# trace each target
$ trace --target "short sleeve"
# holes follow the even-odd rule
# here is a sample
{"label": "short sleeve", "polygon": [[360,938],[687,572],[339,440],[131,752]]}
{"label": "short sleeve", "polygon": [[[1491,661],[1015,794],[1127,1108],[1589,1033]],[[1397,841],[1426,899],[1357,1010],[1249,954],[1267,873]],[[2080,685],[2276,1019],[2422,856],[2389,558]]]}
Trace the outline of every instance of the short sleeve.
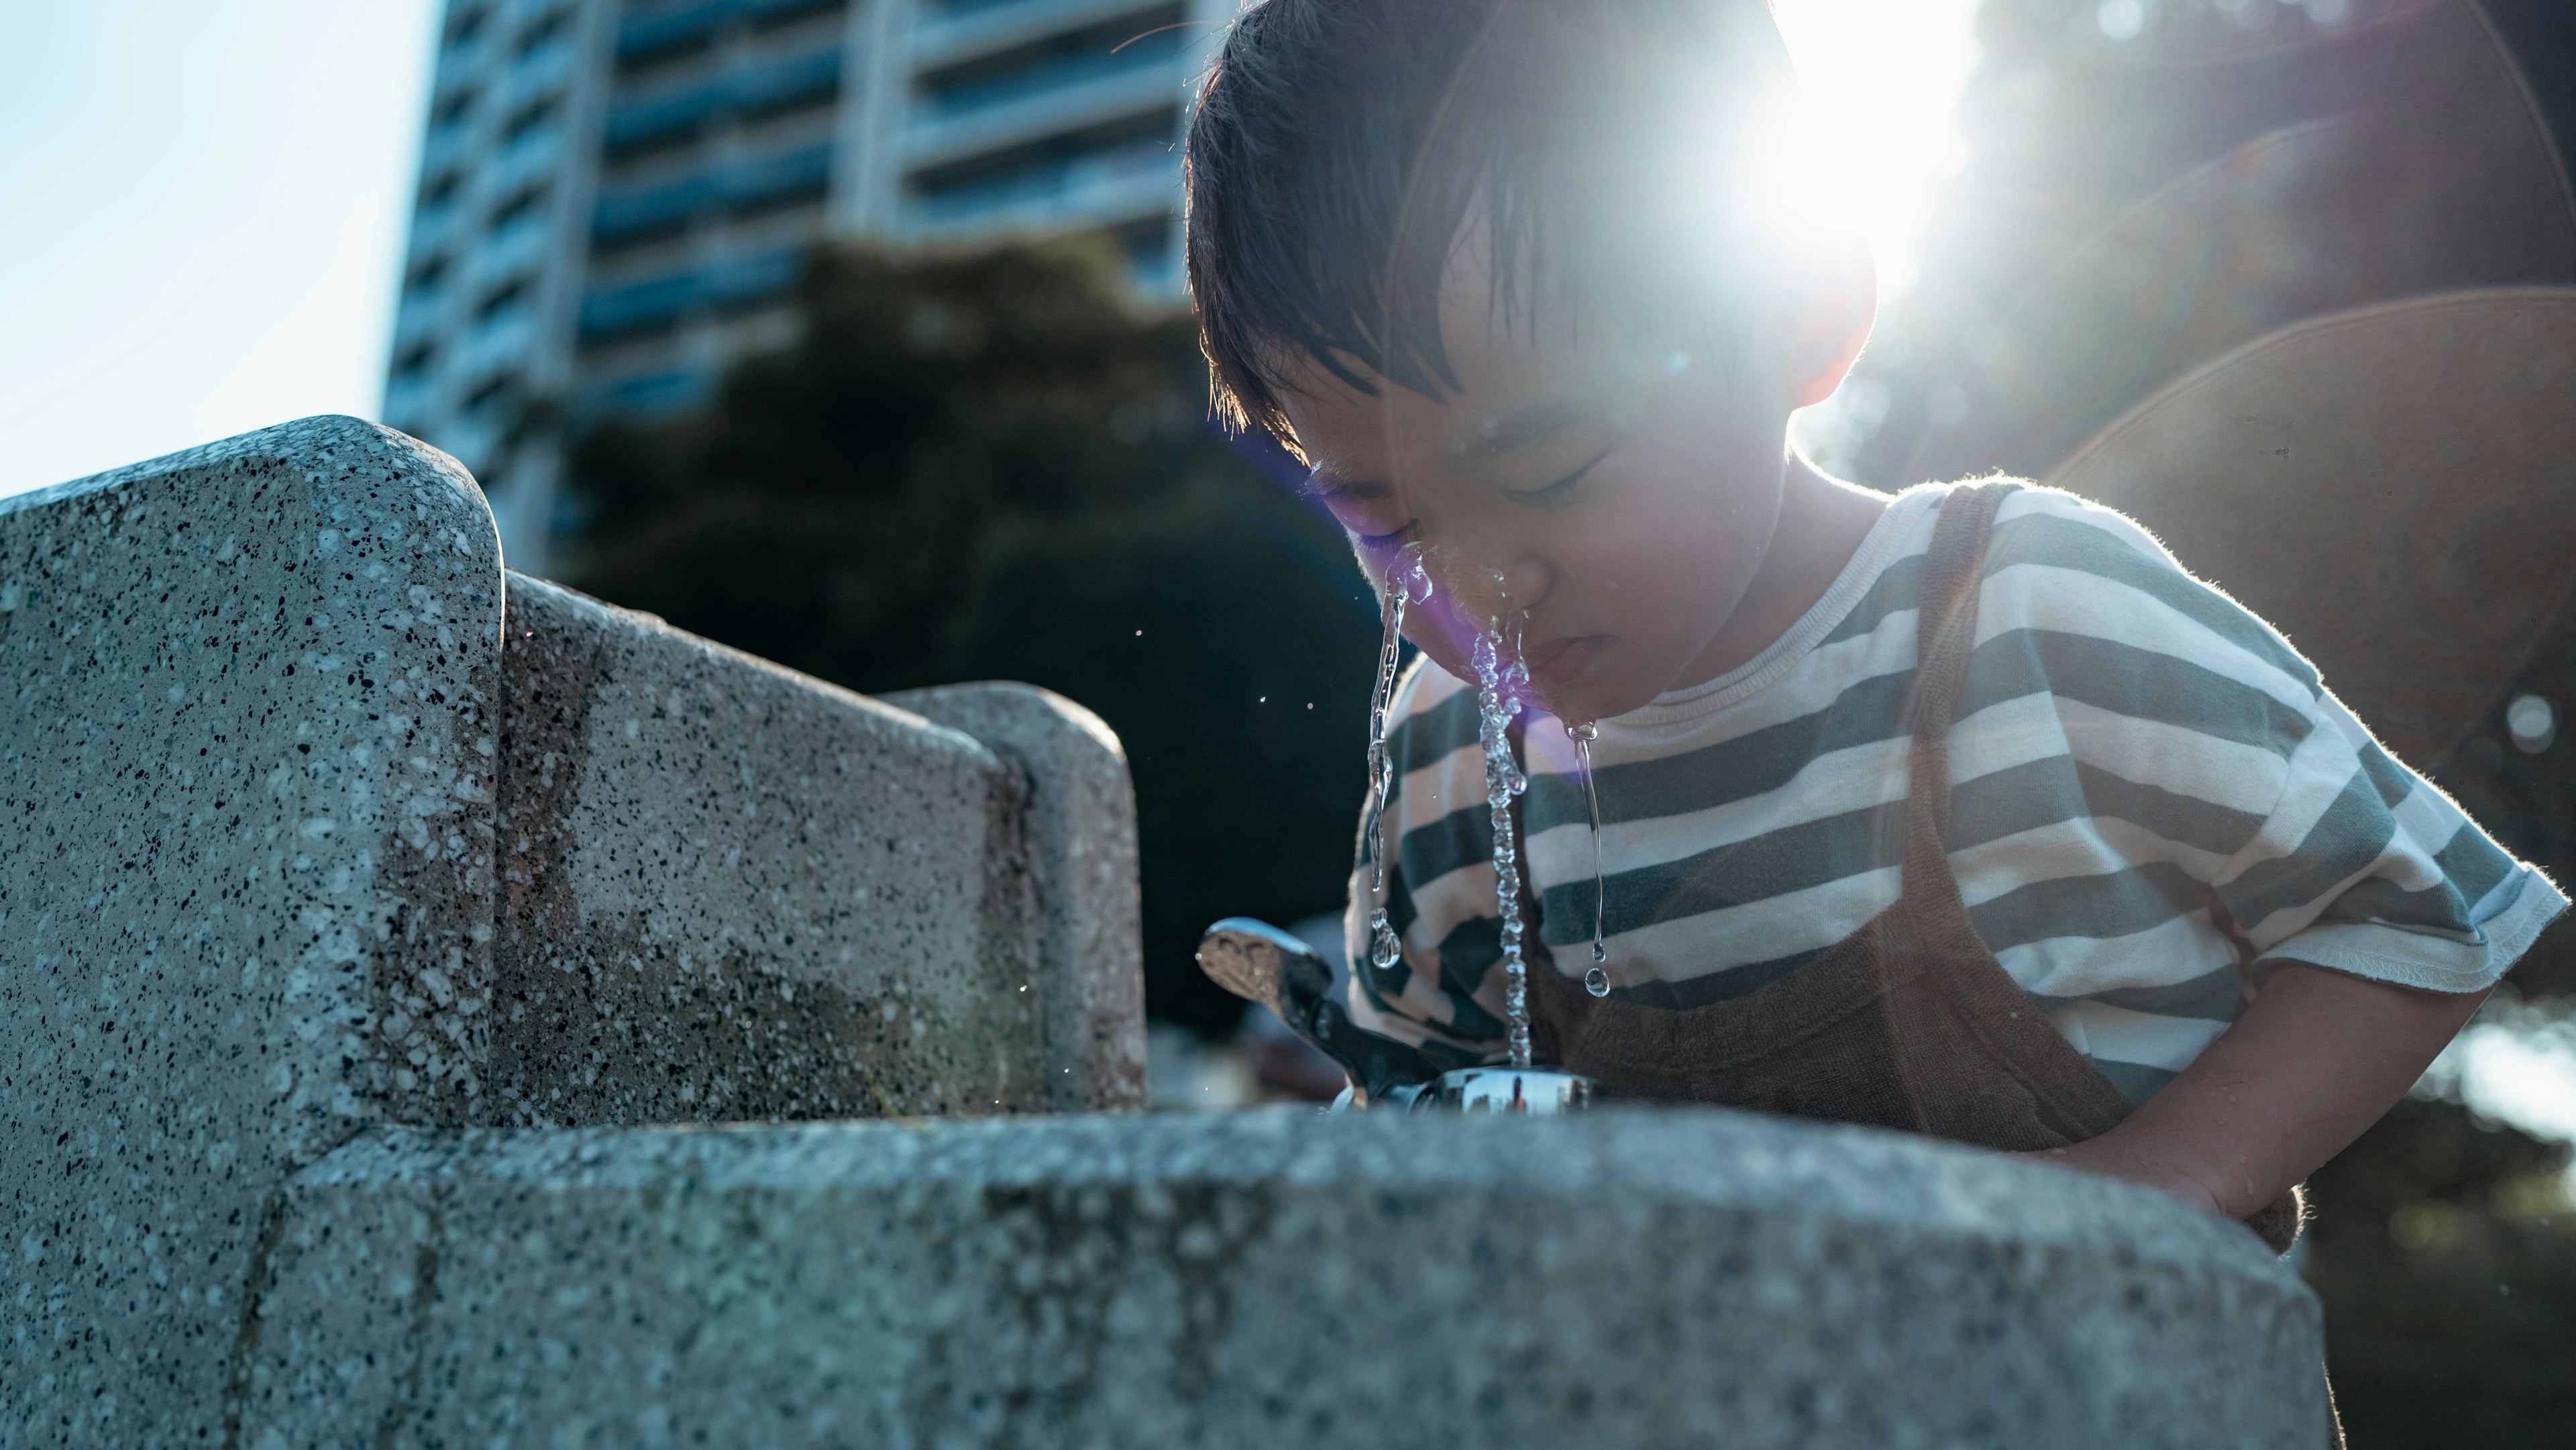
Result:
{"label": "short sleeve", "polygon": [[2396,761],[2336,698],[2321,695],[2314,727],[2291,758],[2283,796],[2216,890],[2262,962],[2293,960],[2402,985],[2454,994],[2491,987],[2568,903],[2538,870],[2509,856],[2435,786]]}
{"label": "short sleeve", "polygon": [[[2390,756],[2279,632],[2216,588],[2189,575],[2146,531],[2116,512],[2053,490],[2027,489],[2006,504],[1990,547],[1969,706],[1991,710],[1990,724],[1962,726],[1990,754],[2066,752],[2065,793],[2049,871],[1978,911],[2007,968],[2043,997],[2120,1003],[2158,1015],[2184,1011],[2209,1019],[2202,1037],[2234,1013],[2219,967],[2295,960],[2412,987],[2459,993],[2491,986],[2567,903],[2543,874],[2505,853],[2438,788]],[[2209,1003],[2183,1008],[2175,989],[2205,985]]]}

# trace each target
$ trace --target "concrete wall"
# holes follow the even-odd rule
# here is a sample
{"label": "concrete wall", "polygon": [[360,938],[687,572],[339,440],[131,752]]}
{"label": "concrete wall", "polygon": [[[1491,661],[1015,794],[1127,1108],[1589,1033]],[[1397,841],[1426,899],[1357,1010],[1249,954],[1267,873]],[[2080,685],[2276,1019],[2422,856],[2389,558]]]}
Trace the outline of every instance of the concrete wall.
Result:
{"label": "concrete wall", "polygon": [[1916,1139],[1704,1110],[1538,1121],[1281,1112],[1223,1117],[476,1134],[375,1133],[298,1177],[277,1243],[243,1401],[243,1444],[261,1446],[603,1445],[1116,1447],[1296,1446],[1534,1447],[2273,1447],[2317,1450],[2327,1426],[2318,1309],[2309,1293],[2245,1231],[2149,1193]]}
{"label": "concrete wall", "polygon": [[498,965],[505,1004],[495,1024],[491,1123],[634,1123],[989,1112],[1046,1106],[1045,980],[1027,834],[1029,788],[1021,773],[968,735],[670,629],[658,621],[516,574],[510,576],[502,807],[506,881]]}
{"label": "concrete wall", "polygon": [[11,835],[0,864],[0,1401],[0,1441],[31,1445],[193,1443],[215,1423],[247,1316],[243,1277],[277,1227],[282,1179],[376,1122],[463,1123],[475,1115],[489,1006],[501,572],[491,521],[472,483],[443,455],[351,419],[313,419],[0,503],[0,813]]}
{"label": "concrete wall", "polygon": [[[502,570],[491,518],[471,480],[441,453],[354,419],[324,417],[0,503],[0,807],[14,834],[0,870],[0,1445],[196,1443],[235,1434],[257,1292],[283,1230],[285,1179],[370,1127],[631,1123],[1138,1106],[1142,1078],[1100,1066],[1142,1056],[1133,906],[1061,862],[1094,857],[1132,882],[1133,825],[1114,745],[1034,747],[1030,721],[994,726],[1009,759],[972,737]],[[1067,800],[1107,800],[1116,809],[1066,817]]]}
{"label": "concrete wall", "polygon": [[1028,785],[1027,850],[1037,889],[1040,977],[1048,984],[1045,1005],[1048,1106],[1066,1111],[1107,1106],[1141,1109],[1145,1105],[1144,1010],[1139,959],[1141,933],[1135,805],[1123,750],[1113,732],[1091,711],[1050,691],[1011,682],[985,682],[904,692],[886,697],[887,702],[967,733],[999,753]]}

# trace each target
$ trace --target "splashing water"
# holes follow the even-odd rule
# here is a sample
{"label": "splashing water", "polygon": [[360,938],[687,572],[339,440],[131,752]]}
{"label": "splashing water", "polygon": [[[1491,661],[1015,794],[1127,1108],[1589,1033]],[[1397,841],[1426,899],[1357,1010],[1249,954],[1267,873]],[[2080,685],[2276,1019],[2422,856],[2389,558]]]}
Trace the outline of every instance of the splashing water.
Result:
{"label": "splashing water", "polygon": [[1395,785],[1393,764],[1387,746],[1396,676],[1400,660],[1404,615],[1408,605],[1429,600],[1433,586],[1424,565],[1422,544],[1408,544],[1389,563],[1384,594],[1382,646],[1371,709],[1368,765],[1370,792],[1367,812],[1371,867],[1370,959],[1379,970],[1391,969],[1401,957],[1402,944],[1392,928],[1384,902],[1386,884],[1384,816]]}
{"label": "splashing water", "polygon": [[1587,804],[1595,884],[1595,914],[1591,953],[1593,964],[1584,975],[1585,989],[1594,997],[1607,996],[1611,986],[1602,964],[1607,958],[1604,929],[1606,888],[1603,867],[1601,817],[1591,747],[1598,734],[1596,723],[1568,724],[1564,727],[1577,752],[1581,780]]}
{"label": "splashing water", "polygon": [[1472,659],[1480,680],[1479,710],[1498,908],[1501,921],[1501,959],[1505,974],[1505,1003],[1511,1068],[1524,1071],[1533,1065],[1524,957],[1518,831],[1510,802],[1526,790],[1527,780],[1513,755],[1508,730],[1529,690],[1528,674],[1517,649],[1506,650],[1503,633],[1489,625],[1477,638]]}

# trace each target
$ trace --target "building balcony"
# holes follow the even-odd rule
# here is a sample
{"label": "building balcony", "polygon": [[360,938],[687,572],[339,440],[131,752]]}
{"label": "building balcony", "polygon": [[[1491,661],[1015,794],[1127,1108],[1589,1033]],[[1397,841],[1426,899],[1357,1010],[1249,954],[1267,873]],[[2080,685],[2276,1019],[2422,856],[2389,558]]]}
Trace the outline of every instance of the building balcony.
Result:
{"label": "building balcony", "polygon": [[406,293],[398,305],[393,334],[393,351],[400,354],[441,329],[446,321],[449,293],[445,284]]}
{"label": "building balcony", "polygon": [[719,32],[735,24],[774,26],[811,15],[846,9],[848,0],[695,0],[695,4],[684,1],[629,13],[620,24],[616,48],[617,64],[626,69],[645,67],[707,45]]}
{"label": "building balcony", "polygon": [[793,288],[803,269],[808,249],[798,246],[704,266],[664,277],[590,293],[581,307],[581,340],[593,345],[668,327],[691,315],[736,311],[781,297]]}
{"label": "building balcony", "polygon": [[573,412],[583,418],[612,414],[634,417],[664,416],[694,406],[712,394],[719,376],[713,367],[685,365],[587,384],[574,395]]}
{"label": "building balcony", "polygon": [[601,197],[594,212],[591,236],[596,247],[632,245],[682,229],[701,217],[753,212],[823,195],[829,184],[832,148],[827,143],[708,172],[652,188]]}
{"label": "building balcony", "polygon": [[533,360],[538,341],[538,327],[534,308],[522,305],[510,309],[474,326],[456,345],[452,359],[443,371],[473,387],[474,381],[494,376],[508,370],[524,368]]}
{"label": "building balcony", "polygon": [[1135,14],[1151,18],[1161,6],[1154,0],[1025,0],[1001,0],[997,3],[950,9],[923,6],[915,23],[911,50],[917,69],[943,67],[1037,42],[1066,31],[1097,25]]}
{"label": "building balcony", "polygon": [[1017,232],[1042,232],[1109,226],[1172,212],[1178,195],[1178,162],[1167,144],[1159,143],[1012,171],[985,181],[917,193],[905,205],[904,228],[916,240],[953,239]]}
{"label": "building balcony", "polygon": [[413,215],[406,250],[406,270],[433,254],[452,249],[462,230],[462,205],[452,201],[444,206],[417,208]]}
{"label": "building balcony", "polygon": [[1184,83],[1178,65],[1167,58],[1151,67],[1097,76],[1047,88],[946,117],[926,116],[909,126],[903,142],[907,166],[915,171],[947,165],[1056,134],[1100,125],[1155,110],[1177,108]]}
{"label": "building balcony", "polygon": [[558,127],[543,127],[491,157],[478,178],[481,195],[488,200],[509,196],[531,185],[552,179],[562,170],[566,152]]}
{"label": "building balcony", "polygon": [[472,274],[479,279],[496,279],[543,271],[553,259],[555,233],[541,210],[520,221],[488,235],[472,254]]}
{"label": "building balcony", "polygon": [[424,135],[419,171],[421,178],[431,178],[466,162],[477,151],[479,139],[478,130],[469,121],[430,127]]}
{"label": "building balcony", "polygon": [[673,94],[621,102],[611,110],[605,125],[604,146],[610,158],[683,142],[722,118],[757,118],[830,102],[840,93],[842,53],[836,48],[725,75]]}
{"label": "building balcony", "polygon": [[566,88],[571,85],[578,62],[578,53],[568,40],[558,37],[512,60],[504,80],[500,103],[505,108],[521,105],[547,92]]}

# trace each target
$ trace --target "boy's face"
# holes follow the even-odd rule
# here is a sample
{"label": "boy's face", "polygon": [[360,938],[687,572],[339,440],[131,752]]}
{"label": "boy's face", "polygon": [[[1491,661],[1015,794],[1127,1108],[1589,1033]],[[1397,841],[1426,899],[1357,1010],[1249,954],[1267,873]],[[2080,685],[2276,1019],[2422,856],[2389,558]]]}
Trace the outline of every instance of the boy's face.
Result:
{"label": "boy's face", "polygon": [[1606,327],[1487,327],[1481,281],[1469,277],[1448,289],[1475,304],[1443,306],[1443,340],[1459,388],[1443,401],[1383,382],[1372,397],[1310,365],[1283,399],[1320,497],[1351,536],[1364,572],[1382,585],[1397,550],[1422,541],[1437,589],[1431,606],[1408,612],[1406,634],[1447,671],[1472,682],[1469,650],[1480,623],[1524,610],[1523,651],[1539,701],[1569,725],[1628,713],[1665,691],[1715,676],[1701,662],[1763,562],[1782,508],[1787,417],[1799,392],[1787,346],[1760,340],[1726,360],[1636,352]]}

